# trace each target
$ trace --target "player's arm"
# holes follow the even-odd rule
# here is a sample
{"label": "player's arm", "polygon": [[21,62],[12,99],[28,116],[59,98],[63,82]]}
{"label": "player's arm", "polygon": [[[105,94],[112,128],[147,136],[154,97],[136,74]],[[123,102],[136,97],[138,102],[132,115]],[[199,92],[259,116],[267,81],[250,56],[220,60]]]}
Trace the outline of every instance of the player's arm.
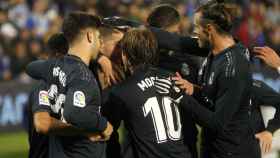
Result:
{"label": "player's arm", "polygon": [[[176,76],[172,77],[173,83],[178,87],[185,93],[194,97],[199,103],[205,107],[209,108],[213,108],[214,104],[213,104],[212,100],[211,100],[203,94],[203,87],[200,86],[195,84],[191,83],[188,81],[182,78],[180,74],[178,73],[176,73]],[[172,96],[170,97],[174,99],[174,93],[170,93],[168,94]],[[157,80],[156,78],[155,82],[156,88],[157,86],[158,78]],[[161,85],[165,85],[166,88],[166,82]]]}
{"label": "player's arm", "polygon": [[82,129],[77,128],[67,123],[62,122],[62,121],[57,119],[53,117],[51,117],[50,113],[45,111],[39,111],[34,113],[33,118],[34,126],[37,132],[42,134],[49,135],[71,136],[76,136],[78,135],[87,137],[92,141],[103,141],[102,136],[98,133],[91,133],[86,131]]}
{"label": "player's arm", "polygon": [[[155,35],[158,41],[159,47],[160,48],[162,48],[176,51],[181,52],[186,52],[186,53],[198,56],[206,56],[209,54],[209,50],[200,48],[198,45],[197,39],[187,36],[182,36],[170,33],[161,29],[147,26]],[[143,26],[142,24],[137,22],[118,17],[114,16],[116,17],[108,17],[103,19],[103,23],[107,25],[112,26],[118,28],[123,27],[127,28],[128,27],[139,27]]]}
{"label": "player's arm", "polygon": [[110,59],[101,53],[99,53],[95,61],[94,59],[91,64],[92,71],[95,71],[95,74],[96,72],[97,74],[96,70],[97,71],[101,70],[104,74],[104,79],[109,86],[113,84],[116,84],[117,82],[117,81],[114,74],[113,69],[112,63]]}
{"label": "player's arm", "polygon": [[46,86],[45,83],[41,82],[40,83],[33,91],[32,91],[29,99],[31,106],[31,110],[33,117],[33,123],[35,130],[39,133],[44,134],[48,134],[49,131],[50,121],[51,123],[50,118],[51,109],[50,104],[48,98],[48,93],[45,86]]}
{"label": "player's arm", "polygon": [[106,132],[110,126],[111,125],[107,126],[107,119],[101,115],[100,110],[100,99],[100,95],[98,89],[98,87],[92,87],[92,84],[89,84],[89,82],[84,80],[76,79],[75,79],[68,85],[68,89],[66,95],[66,99],[65,101],[63,115],[66,121],[71,124],[78,128],[84,129],[85,130],[89,132]]}
{"label": "player's arm", "polygon": [[263,82],[261,81],[253,81],[252,92],[256,99],[258,100],[259,104],[255,106],[266,105],[275,107],[276,111],[276,112],[273,119],[269,120],[266,130],[262,131],[263,132],[256,133],[255,137],[259,140],[261,147],[262,151],[265,153],[270,151],[272,146],[273,134],[276,130],[280,128],[280,94],[276,92],[270,87]]}
{"label": "player's arm", "polygon": [[54,118],[50,115],[51,111],[50,104],[48,98],[48,93],[44,86],[44,84],[40,83],[40,85],[33,91],[34,96],[31,98],[33,102],[31,106],[32,106],[33,122],[35,128],[38,133],[45,134],[56,134],[63,135],[67,134],[71,135],[81,133],[81,131],[76,128],[72,127],[72,126]]}
{"label": "player's arm", "polygon": [[240,107],[241,101],[244,96],[244,93],[246,90],[248,78],[245,67],[241,70],[239,66],[238,70],[240,71],[234,75],[226,75],[224,71],[220,75],[217,80],[219,89],[218,92],[219,97],[215,103],[215,112],[213,112],[199,104],[197,101],[192,98],[186,96],[182,99],[182,103],[184,107],[191,111],[194,117],[201,125],[210,129],[214,132],[218,132],[224,129],[224,127],[229,123],[233,116],[238,110]]}
{"label": "player's arm", "polygon": [[40,111],[35,113],[34,112],[33,118],[34,116],[34,120],[33,120],[35,128],[38,133],[45,134],[52,134],[66,136],[81,135],[86,133],[83,130],[76,128],[70,124],[64,123],[61,121],[53,117],[51,117],[49,112]]}
{"label": "player's arm", "polygon": [[118,97],[115,94],[111,93],[110,93],[107,100],[102,108],[102,113],[108,120],[113,125],[114,129],[118,129],[120,125],[121,120],[122,122],[122,117],[124,113],[123,101]]}
{"label": "player's arm", "polygon": [[261,81],[254,81],[253,84],[252,88],[252,92],[253,94],[260,103],[259,105],[264,105],[273,106],[276,110],[276,112],[273,119],[269,120],[266,130],[272,133],[273,134],[276,130],[280,128],[280,94],[275,91],[270,87],[268,85]]}
{"label": "player's arm", "polygon": [[197,38],[193,38],[189,36],[182,36],[172,33],[170,33],[161,29],[153,27],[149,27],[150,29],[154,34],[158,42],[159,48],[167,49],[169,50],[173,50],[177,52],[184,52],[192,55],[205,57],[209,54],[209,50],[204,48],[200,48],[198,44]]}
{"label": "player's arm", "polygon": [[52,134],[65,136],[80,135],[87,135],[88,133],[81,129],[79,129],[69,124],[63,122],[51,116],[51,111],[50,104],[48,98],[48,93],[46,89],[45,88],[45,84],[41,83],[40,84],[33,92],[33,97],[29,98],[32,100],[32,108],[33,120],[34,126],[37,132],[43,134]]}
{"label": "player's arm", "polygon": [[62,122],[62,121],[55,118],[50,115],[50,112],[44,111],[43,110],[41,111],[36,112],[33,114],[33,118],[34,126],[37,132],[42,134],[49,135],[71,136],[73,136],[82,135],[86,137],[87,137],[92,141],[103,141],[102,136],[98,133],[92,133],[85,131],[85,130],[74,127],[74,126],[67,123]]}
{"label": "player's arm", "polygon": [[31,77],[34,79],[38,80],[43,79],[41,80],[47,81],[47,77],[49,72],[51,63],[53,60],[37,60],[35,61],[34,61],[28,64],[26,68],[26,73]]}
{"label": "player's arm", "polygon": [[123,101],[117,97],[117,96],[112,93],[110,93],[108,99],[102,108],[102,113],[108,120],[113,125],[113,129],[114,129],[111,137],[107,144],[107,151],[108,157],[116,157],[116,158],[120,157],[121,147],[119,141],[119,136],[117,131],[120,125],[122,118],[122,116],[125,116],[124,110]]}
{"label": "player's arm", "polygon": [[[40,83],[39,87],[34,91],[35,96],[33,99],[34,99],[35,105],[32,105],[32,109],[34,126],[37,132],[43,134],[53,134],[66,136],[66,135],[70,136],[75,135],[81,135],[83,131],[69,124],[63,122],[55,118],[50,115],[51,111],[50,104],[48,98],[48,93],[46,89],[45,90],[46,85],[44,83]],[[49,70],[50,62],[46,60],[36,60],[38,61],[31,62],[26,68],[26,73],[30,76],[35,79],[42,79],[46,81],[47,80],[46,76],[47,76]]]}

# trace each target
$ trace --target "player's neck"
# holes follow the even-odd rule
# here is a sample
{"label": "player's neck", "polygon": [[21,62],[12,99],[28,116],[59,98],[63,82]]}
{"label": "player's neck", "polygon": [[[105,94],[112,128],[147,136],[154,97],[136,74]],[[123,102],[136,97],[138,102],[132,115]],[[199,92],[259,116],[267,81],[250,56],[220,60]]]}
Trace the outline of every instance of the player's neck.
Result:
{"label": "player's neck", "polygon": [[70,47],[69,52],[70,55],[73,55],[78,57],[81,58],[82,62],[83,61],[88,67],[91,59],[91,53],[86,49],[82,47],[78,46],[73,46],[75,47]]}
{"label": "player's neck", "polygon": [[219,54],[220,53],[224,50],[234,45],[235,43],[235,42],[232,36],[224,36],[218,35],[214,38],[213,39],[213,49],[212,51],[214,56]]}

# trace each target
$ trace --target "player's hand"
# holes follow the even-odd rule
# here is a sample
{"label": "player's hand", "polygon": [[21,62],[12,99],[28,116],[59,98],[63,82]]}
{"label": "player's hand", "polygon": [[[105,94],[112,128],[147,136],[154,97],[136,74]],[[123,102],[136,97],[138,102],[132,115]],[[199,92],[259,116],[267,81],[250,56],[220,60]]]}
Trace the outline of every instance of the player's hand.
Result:
{"label": "player's hand", "polygon": [[271,132],[267,131],[262,131],[264,132],[257,133],[255,136],[259,141],[262,152],[263,153],[267,153],[271,151],[272,145],[272,138],[273,136]]}
{"label": "player's hand", "polygon": [[191,95],[194,93],[194,88],[193,84],[186,80],[182,78],[180,74],[177,72],[176,71],[176,76],[171,78],[173,79],[171,80],[174,80],[176,85],[186,93],[186,94]]}
{"label": "player's hand", "polygon": [[113,84],[111,83],[115,84],[117,83],[117,82],[114,75],[113,70],[112,64],[109,58],[103,55],[98,59],[98,63],[100,64],[103,74],[104,72],[105,78],[105,82],[108,83],[109,86]]}
{"label": "player's hand", "polygon": [[171,77],[160,77],[158,75],[154,81],[154,84],[156,88],[157,93],[163,96],[167,96],[173,99],[173,101],[178,102],[180,101],[183,96],[182,92],[174,83],[171,79]]}
{"label": "player's hand", "polygon": [[95,133],[89,133],[85,135],[93,142],[105,141],[102,136],[101,134]]}
{"label": "player's hand", "polygon": [[107,123],[107,127],[106,128],[102,133],[102,137],[105,141],[109,140],[111,135],[113,131],[113,127],[108,121]]}
{"label": "player's hand", "polygon": [[271,67],[276,69],[276,68],[280,67],[280,58],[276,52],[272,49],[266,46],[264,47],[254,47],[253,51],[258,58],[262,59],[265,63]]}
{"label": "player's hand", "polygon": [[113,27],[120,29],[127,29],[135,27],[137,27],[141,26],[141,24],[137,22],[126,19],[121,17],[116,16],[110,17],[103,18],[102,22],[104,23],[102,24]]}

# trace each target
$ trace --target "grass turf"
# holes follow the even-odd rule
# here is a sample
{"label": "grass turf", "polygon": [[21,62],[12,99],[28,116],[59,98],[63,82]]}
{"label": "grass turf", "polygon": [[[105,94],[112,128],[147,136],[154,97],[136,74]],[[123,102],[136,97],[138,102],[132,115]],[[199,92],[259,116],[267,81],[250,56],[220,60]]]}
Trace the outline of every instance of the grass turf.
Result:
{"label": "grass turf", "polygon": [[[28,156],[28,142],[27,133],[23,131],[19,132],[5,133],[0,133],[0,158],[27,158]],[[278,157],[280,158],[280,156]]]}
{"label": "grass turf", "polygon": [[28,142],[27,133],[23,131],[19,132],[5,133],[0,133],[0,158],[27,158],[28,156]]}

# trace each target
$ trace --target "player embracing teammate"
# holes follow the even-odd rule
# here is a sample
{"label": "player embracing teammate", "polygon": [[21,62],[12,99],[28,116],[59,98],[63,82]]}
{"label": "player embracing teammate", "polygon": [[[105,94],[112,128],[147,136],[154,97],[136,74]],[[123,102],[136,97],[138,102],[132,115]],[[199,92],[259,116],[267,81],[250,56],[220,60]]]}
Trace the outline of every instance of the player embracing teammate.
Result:
{"label": "player embracing teammate", "polygon": [[[179,106],[190,113],[195,122],[203,127],[201,154],[202,158],[261,158],[259,143],[255,137],[254,131],[250,125],[250,107],[253,84],[258,91],[258,87],[253,82],[249,64],[248,50],[240,43],[234,40],[230,32],[233,22],[233,16],[231,10],[223,3],[211,2],[201,6],[196,12],[194,18],[195,33],[199,40],[171,34],[155,28],[137,29],[128,30],[114,47],[118,50],[118,68],[126,78],[120,83],[111,87],[103,106],[100,90],[95,76],[88,67],[92,59],[96,59],[101,46],[99,36],[101,27],[108,27],[106,20],[102,23],[98,17],[84,13],[70,13],[63,23],[63,33],[69,44],[69,50],[67,55],[58,59],[53,59],[45,61],[37,61],[29,65],[27,70],[31,76],[44,81],[43,92],[35,91],[33,95],[39,95],[39,106],[48,106],[49,115],[57,121],[61,120],[58,127],[50,123],[52,128],[44,134],[49,134],[48,157],[105,158],[106,142],[110,138],[112,131],[118,129],[121,121],[123,121],[131,139],[133,157],[146,158],[191,158],[191,154],[184,144],[183,139],[181,114]],[[164,48],[187,53],[205,55],[209,54],[198,74],[197,86],[186,80],[182,79],[180,75],[158,68],[158,60],[160,55],[158,49],[166,40],[170,40],[168,45],[163,46]],[[279,107],[275,119],[267,130],[272,133],[279,128]],[[117,18],[110,21],[113,27],[132,24],[127,21]],[[119,145],[116,141],[115,148],[120,152],[114,157],[121,157]],[[276,93],[270,92],[273,99],[280,96]],[[258,140],[265,140],[264,135],[259,135]],[[276,104],[276,100],[272,104]]]}

